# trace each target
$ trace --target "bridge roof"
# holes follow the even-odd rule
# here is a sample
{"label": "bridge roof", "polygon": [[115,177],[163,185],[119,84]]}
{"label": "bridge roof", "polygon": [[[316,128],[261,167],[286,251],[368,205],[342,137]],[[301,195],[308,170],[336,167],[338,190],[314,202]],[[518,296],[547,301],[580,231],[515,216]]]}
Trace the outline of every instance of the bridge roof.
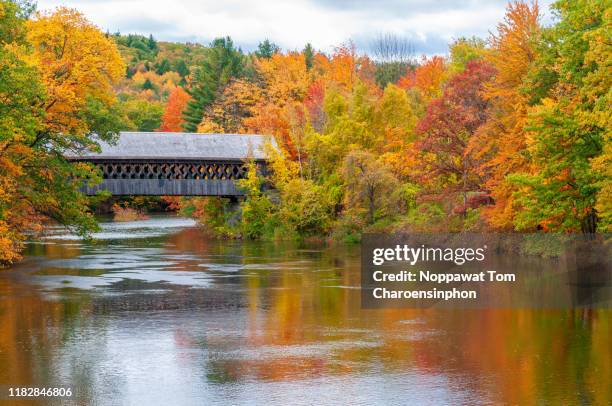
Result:
{"label": "bridge roof", "polygon": [[276,146],[273,137],[261,135],[241,134],[211,134],[156,132],[121,132],[117,143],[113,145],[100,141],[101,152],[84,151],[77,153],[69,153],[65,154],[68,159],[76,159],[92,160],[101,159],[118,159],[127,160],[131,159],[180,160],[205,159],[210,160],[240,160],[251,157],[257,160],[265,160],[264,145],[267,140]]}

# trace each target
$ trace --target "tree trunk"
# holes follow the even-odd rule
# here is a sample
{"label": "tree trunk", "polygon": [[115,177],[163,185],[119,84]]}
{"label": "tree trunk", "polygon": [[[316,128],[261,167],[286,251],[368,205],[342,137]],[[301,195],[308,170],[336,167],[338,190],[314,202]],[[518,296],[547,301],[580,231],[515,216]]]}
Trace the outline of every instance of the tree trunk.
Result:
{"label": "tree trunk", "polygon": [[464,168],[463,169],[463,185],[462,189],[463,195],[463,205],[462,216],[465,218],[467,215],[467,172],[465,159],[464,158],[463,164]]}
{"label": "tree trunk", "polygon": [[587,234],[595,234],[597,227],[597,214],[594,208],[591,208],[588,214],[582,219],[581,226],[582,233]]}
{"label": "tree trunk", "polygon": [[368,210],[368,214],[369,224],[373,224],[374,220],[375,204],[375,192],[374,187],[369,187],[368,194],[369,205]]}

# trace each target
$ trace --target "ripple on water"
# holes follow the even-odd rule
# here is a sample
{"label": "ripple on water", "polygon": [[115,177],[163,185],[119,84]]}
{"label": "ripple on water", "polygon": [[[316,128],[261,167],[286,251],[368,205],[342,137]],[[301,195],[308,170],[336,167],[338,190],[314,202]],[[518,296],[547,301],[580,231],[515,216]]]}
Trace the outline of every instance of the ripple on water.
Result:
{"label": "ripple on water", "polygon": [[[119,240],[145,238],[158,237],[168,234],[171,229],[176,229],[193,227],[197,224],[194,219],[179,217],[155,217],[146,220],[123,222],[104,222],[100,223],[101,231],[92,234],[91,237],[97,240]],[[83,238],[73,233],[69,232],[66,228],[59,226],[53,226],[48,229],[46,235],[41,238],[44,240],[82,240]]]}

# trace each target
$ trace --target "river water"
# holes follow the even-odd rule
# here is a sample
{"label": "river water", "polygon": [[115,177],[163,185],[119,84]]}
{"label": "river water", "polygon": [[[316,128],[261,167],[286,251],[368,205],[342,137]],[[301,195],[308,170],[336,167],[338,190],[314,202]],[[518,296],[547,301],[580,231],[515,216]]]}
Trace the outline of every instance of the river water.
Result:
{"label": "river water", "polygon": [[25,261],[0,273],[0,384],[19,386],[71,386],[75,392],[74,404],[186,405],[195,404],[274,404],[283,405],[344,404],[361,405],[380,404],[469,405],[512,404],[606,405],[612,403],[612,313],[608,310],[451,310],[409,309],[361,310],[359,294],[359,246],[335,247],[210,240],[187,218],[162,216],[143,221],[123,223],[104,222],[95,242],[80,241],[59,228],[39,242],[29,244]]}

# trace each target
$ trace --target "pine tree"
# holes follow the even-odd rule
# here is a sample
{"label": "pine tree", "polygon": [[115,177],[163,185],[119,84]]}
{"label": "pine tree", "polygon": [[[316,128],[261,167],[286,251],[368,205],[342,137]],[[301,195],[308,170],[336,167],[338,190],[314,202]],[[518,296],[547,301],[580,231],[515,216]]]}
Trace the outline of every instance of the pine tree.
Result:
{"label": "pine tree", "polygon": [[235,48],[230,37],[218,38],[211,43],[206,56],[202,63],[197,67],[194,73],[191,88],[187,90],[192,98],[188,104],[183,117],[185,121],[183,126],[185,131],[192,132],[196,131],[198,125],[201,122],[205,108],[214,102],[217,92],[223,89],[227,84],[231,78],[240,76],[243,66],[243,54],[241,50]]}
{"label": "pine tree", "polygon": [[145,90],[150,90],[154,88],[154,87],[151,81],[147,78],[144,82],[142,88]]}
{"label": "pine tree", "polygon": [[155,52],[158,50],[158,46],[156,41],[153,37],[151,33],[147,41],[147,46],[151,51]]}
{"label": "pine tree", "polygon": [[161,62],[155,64],[155,70],[158,75],[162,75],[171,70],[170,61],[169,63],[168,59],[164,58]]}
{"label": "pine tree", "polygon": [[189,75],[190,72],[188,67],[184,60],[180,59],[176,64],[175,72],[176,71],[183,78],[184,78]]}
{"label": "pine tree", "polygon": [[263,40],[265,41],[259,43],[257,52],[256,50],[255,52],[256,56],[260,58],[271,58],[274,54],[279,52],[280,50],[279,46],[271,42],[267,39]]}
{"label": "pine tree", "polygon": [[307,69],[310,70],[312,67],[314,62],[314,58],[315,52],[311,44],[307,43],[303,51],[304,56]]}

